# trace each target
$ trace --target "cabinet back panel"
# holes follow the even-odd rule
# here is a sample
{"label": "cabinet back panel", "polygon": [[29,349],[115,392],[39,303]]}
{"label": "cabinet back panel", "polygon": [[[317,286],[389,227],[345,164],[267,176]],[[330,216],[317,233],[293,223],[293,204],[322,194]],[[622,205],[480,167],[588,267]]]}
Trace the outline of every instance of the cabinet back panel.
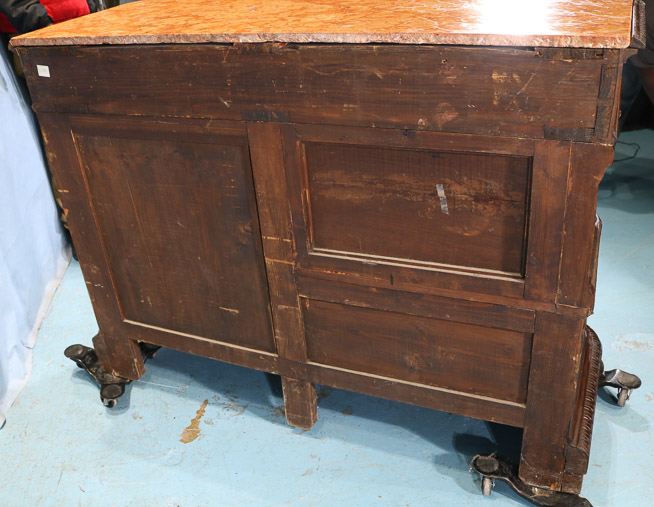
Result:
{"label": "cabinet back panel", "polygon": [[246,140],[237,138],[234,144],[214,144],[123,136],[76,134],[76,141],[111,270],[116,293],[125,319],[140,323],[234,343],[262,350],[275,351],[270,326],[269,308],[260,247],[254,236],[259,234],[251,193],[249,157]]}
{"label": "cabinet back panel", "polygon": [[308,356],[312,362],[433,386],[520,403],[525,403],[531,350],[532,334],[507,330],[493,329],[480,326],[313,300],[303,299]]}
{"label": "cabinet back panel", "polygon": [[335,251],[404,260],[500,271],[514,275],[522,275],[525,243],[525,221],[530,163],[528,157],[476,154],[451,153],[434,150],[410,150],[381,147],[314,143],[305,143],[311,241],[313,249]]}
{"label": "cabinet back panel", "polygon": [[[539,138],[543,138],[549,129],[567,128],[573,136],[580,132],[592,135],[597,115],[597,95],[586,90],[599,90],[601,71],[597,61],[568,59],[549,60],[537,51],[527,49],[466,47],[381,45],[298,45],[259,44],[229,45],[202,44],[198,45],[163,45],[108,47],[34,47],[24,57],[26,75],[32,79],[30,88],[37,110],[154,116],[168,116],[259,121],[263,120],[385,127]],[[38,78],[36,64],[50,67],[50,78]]]}

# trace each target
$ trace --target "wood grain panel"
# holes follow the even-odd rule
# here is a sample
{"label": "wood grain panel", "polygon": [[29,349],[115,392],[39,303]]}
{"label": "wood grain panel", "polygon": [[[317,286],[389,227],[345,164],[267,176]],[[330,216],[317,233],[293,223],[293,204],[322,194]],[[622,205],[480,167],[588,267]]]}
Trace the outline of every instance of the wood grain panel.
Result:
{"label": "wood grain panel", "polygon": [[464,324],[311,300],[303,300],[308,356],[312,362],[434,386],[521,403],[525,400],[531,348],[531,334],[487,328]]}
{"label": "wood grain panel", "polygon": [[314,425],[317,419],[317,397],[314,384],[313,383],[282,376],[282,386],[284,399],[285,415],[288,422],[293,426],[308,430]]}
{"label": "wood grain panel", "polygon": [[[279,126],[283,134],[284,163],[298,259],[298,272],[304,275],[364,285],[424,293],[440,290],[466,291],[522,298],[524,291],[524,280],[518,275],[453,265],[429,263],[407,259],[399,259],[349,252],[311,249],[307,224],[311,223],[311,204],[303,143],[304,139],[323,140],[329,143],[340,143],[336,127],[325,127],[322,133],[315,127],[286,124]],[[428,148],[432,142],[439,146],[446,145],[460,146],[463,141],[462,137],[469,137],[470,143],[484,152],[492,144],[488,138],[477,139],[470,136],[454,136],[420,132],[405,136],[398,131],[380,130],[380,142],[388,140],[403,147],[412,148]],[[341,134],[341,142],[352,145],[367,139],[371,142],[377,129],[348,128]],[[529,154],[531,142],[517,143],[520,154]],[[516,144],[501,138],[496,149],[501,150]],[[418,245],[424,240],[421,236],[417,242],[414,235],[412,244]],[[376,229],[369,229],[365,235],[374,235]],[[349,222],[356,222],[357,216],[353,215]],[[403,143],[400,137],[404,137],[409,140]],[[383,228],[384,224],[380,222],[376,227]],[[407,242],[407,238],[401,238],[401,242]]]}
{"label": "wood grain panel", "polygon": [[135,337],[144,342],[185,352],[245,367],[273,373],[279,373],[278,358],[277,354],[238,345],[224,341],[220,341],[186,333],[174,331],[127,320],[124,324],[130,335]]}
{"label": "wood grain panel", "polygon": [[103,368],[120,376],[134,380],[140,378],[145,372],[144,362],[135,336],[128,332],[121,321],[121,311],[114,290],[113,283],[102,238],[97,228],[96,216],[88,197],[86,182],[73,139],[70,122],[66,115],[42,113],[39,117],[49,163],[66,215],[69,228],[75,245],[83,275],[100,331],[94,343]]}
{"label": "wood grain panel", "polygon": [[528,158],[491,155],[455,153],[432,150],[407,150],[376,147],[315,143],[304,143],[306,165],[311,243],[315,250],[360,254],[390,259],[400,263],[402,259],[494,270],[517,275],[522,275],[525,232],[525,215],[530,166]]}
{"label": "wood grain panel", "polygon": [[560,304],[583,307],[592,310],[594,302],[596,264],[599,239],[596,230],[596,209],[598,186],[605,171],[613,160],[613,147],[577,143],[573,143],[571,157],[572,168],[567,186],[563,246],[557,300]]}
{"label": "wood grain panel", "polygon": [[[615,145],[618,135],[618,126],[620,114],[620,93],[622,81],[622,63],[630,56],[628,51],[606,50],[604,58],[604,63],[602,70],[596,117],[596,125],[594,131],[593,143]],[[634,1],[634,10],[640,2],[640,0]]]}
{"label": "wood grain panel", "polygon": [[417,150],[433,150],[460,153],[469,152],[477,153],[533,157],[535,140],[523,137],[508,137],[477,135],[464,135],[445,132],[420,131],[403,129],[382,128],[378,127],[372,128],[349,126],[337,126],[321,124],[296,124],[295,129],[298,136],[303,142],[332,143],[346,145],[390,147]]}
{"label": "wood grain panel", "polygon": [[525,298],[543,301],[555,302],[558,288],[563,240],[563,232],[566,202],[564,197],[567,191],[568,178],[570,169],[571,143],[551,140],[537,142],[535,148],[528,234],[528,246],[526,264],[526,273]]}
{"label": "wood grain panel", "polygon": [[[433,46],[298,45],[253,44],[249,45],[194,45],[30,48],[29,54],[20,49],[35,106],[39,110],[112,114],[191,117],[238,120],[247,119],[385,127],[538,138],[544,138],[544,128],[568,128],[573,138],[577,129],[593,129],[596,123],[597,95],[586,91],[599,89],[601,66],[598,60],[550,60],[532,50]],[[48,65],[51,78],[38,77],[35,65]]]}
{"label": "wood grain panel", "polygon": [[[247,142],[243,129],[240,137],[226,136],[204,140],[200,137],[191,142],[185,139],[160,138],[156,130],[148,132],[148,122],[141,122],[141,134],[127,134],[106,123],[104,135],[84,131],[81,124],[75,132],[76,143],[88,183],[89,191],[107,253],[115,289],[124,317],[130,320],[268,351],[274,350],[256,212],[251,180]],[[183,132],[184,124],[176,124],[175,128]]]}
{"label": "wood grain panel", "polygon": [[420,316],[510,330],[533,333],[535,313],[533,310],[523,309],[486,302],[470,301],[453,297],[445,297],[395,290],[370,287],[324,280],[303,276],[297,278],[299,294],[305,298],[389,311],[395,311],[403,314]]}
{"label": "wood grain panel", "polygon": [[[266,259],[266,270],[272,309],[276,347],[280,357],[302,362],[307,360],[304,325],[296,283],[296,252],[284,171],[283,141],[280,126],[273,123],[248,123],[248,134],[251,145],[251,152],[264,251]],[[283,375],[282,380],[286,418],[289,424],[306,429],[310,428],[317,421],[317,405],[315,388],[312,383]]]}
{"label": "wood grain panel", "polygon": [[[547,312],[538,312],[536,318],[536,330],[533,336],[532,356],[522,448],[519,475],[522,480],[531,485],[559,490],[565,486],[564,480],[566,463],[565,451],[569,441],[569,434],[573,422],[575,405],[580,382],[585,318],[575,318]],[[578,493],[579,491],[572,490],[567,492]]]}
{"label": "wood grain panel", "polygon": [[278,125],[263,123],[249,123],[248,130],[259,214],[261,223],[262,240],[266,262],[266,271],[271,300],[277,350],[280,355],[287,358],[302,361],[306,359],[306,351],[303,338],[304,332],[295,279],[295,262],[294,241],[284,175],[281,132]]}
{"label": "wood grain panel", "polygon": [[300,379],[308,379],[313,382],[338,388],[434,409],[519,427],[524,425],[525,404],[511,402],[459,392],[437,387],[433,387],[371,374],[363,374],[350,370],[313,363],[301,364],[284,361],[280,358],[280,369],[286,373]]}

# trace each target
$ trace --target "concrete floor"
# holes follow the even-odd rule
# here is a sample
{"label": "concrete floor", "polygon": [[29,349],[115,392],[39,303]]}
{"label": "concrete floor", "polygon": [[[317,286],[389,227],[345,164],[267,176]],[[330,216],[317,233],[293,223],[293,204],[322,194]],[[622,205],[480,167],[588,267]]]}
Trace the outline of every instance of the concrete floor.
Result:
{"label": "concrete floor", "polygon": [[[472,455],[497,449],[509,455],[519,452],[519,430],[342,391],[319,388],[319,422],[307,433],[285,425],[282,400],[261,373],[169,350],[161,350],[141,381],[133,384],[115,409],[105,409],[100,403],[96,386],[62,354],[66,345],[89,342],[97,328],[78,263],[72,262],[40,331],[35,351],[33,376],[9,414],[0,435],[0,506],[64,505],[105,506],[293,505],[314,506],[420,505],[528,505],[500,483],[488,499],[481,496],[479,479],[467,470]],[[599,212],[604,221],[596,312],[590,321],[604,343],[604,361],[608,368],[617,366],[640,375],[644,384],[623,409],[615,407],[607,393],[601,393],[596,415],[591,462],[582,494],[596,506],[649,505],[654,478],[652,474],[654,402],[654,377],[651,366],[654,355],[654,290],[654,131],[626,133],[621,140],[640,143],[638,158],[617,163],[608,171],[600,189]],[[633,148],[619,144],[618,157],[625,157]]]}

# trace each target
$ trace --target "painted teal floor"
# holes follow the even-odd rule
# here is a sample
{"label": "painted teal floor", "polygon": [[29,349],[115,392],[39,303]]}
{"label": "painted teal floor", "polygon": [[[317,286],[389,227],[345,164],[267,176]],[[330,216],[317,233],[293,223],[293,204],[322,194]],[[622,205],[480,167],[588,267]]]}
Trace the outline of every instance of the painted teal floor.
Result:
{"label": "painted teal floor", "polygon": [[[115,409],[105,409],[98,399],[98,389],[62,353],[70,343],[89,343],[97,328],[78,263],[71,263],[40,332],[34,356],[34,373],[0,431],[0,506],[196,506],[287,505],[316,506],[528,505],[500,483],[489,498],[481,497],[479,479],[467,470],[472,455],[498,449],[505,454],[518,453],[519,430],[338,390],[319,388],[319,422],[307,433],[285,425],[282,401],[261,373],[170,350],[162,350],[139,382],[133,384]],[[654,420],[654,314],[654,131],[626,133],[621,140],[642,145],[637,158],[614,164],[600,187],[599,212],[604,221],[596,312],[590,321],[604,343],[604,363],[638,373],[645,383],[624,409],[617,408],[603,392],[598,402],[590,467],[582,493],[596,506],[650,505],[654,482],[652,425]],[[188,444],[180,441],[206,399],[206,411],[199,421],[199,436]],[[618,145],[618,158],[630,154],[632,146]]]}

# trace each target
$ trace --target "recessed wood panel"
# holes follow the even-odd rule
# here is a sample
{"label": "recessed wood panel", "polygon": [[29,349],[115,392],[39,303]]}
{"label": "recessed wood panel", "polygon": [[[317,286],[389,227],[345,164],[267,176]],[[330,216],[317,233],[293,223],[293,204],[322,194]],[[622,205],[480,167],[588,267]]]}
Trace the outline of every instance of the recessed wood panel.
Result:
{"label": "recessed wood panel", "polygon": [[311,246],[316,252],[368,256],[374,260],[419,262],[496,271],[517,275],[522,275],[525,243],[525,224],[530,166],[530,159],[526,157],[446,152],[433,150],[414,150],[311,142],[304,145],[306,165]]}
{"label": "recessed wood panel", "polygon": [[532,334],[489,328],[473,325],[312,300],[304,299],[304,311],[308,356],[312,362],[433,386],[520,403],[525,402],[529,368]]}
{"label": "recessed wood panel", "polygon": [[[124,318],[139,323],[233,343],[266,351],[274,351],[257,221],[254,209],[248,151],[245,137],[210,138],[214,142],[190,142],[181,135],[177,141],[169,131],[162,139],[154,132],[148,133],[145,121],[139,134],[124,135],[77,132],[75,137],[98,225],[101,232],[112,275],[115,290]],[[177,125],[168,129],[183,131],[183,126]]]}

